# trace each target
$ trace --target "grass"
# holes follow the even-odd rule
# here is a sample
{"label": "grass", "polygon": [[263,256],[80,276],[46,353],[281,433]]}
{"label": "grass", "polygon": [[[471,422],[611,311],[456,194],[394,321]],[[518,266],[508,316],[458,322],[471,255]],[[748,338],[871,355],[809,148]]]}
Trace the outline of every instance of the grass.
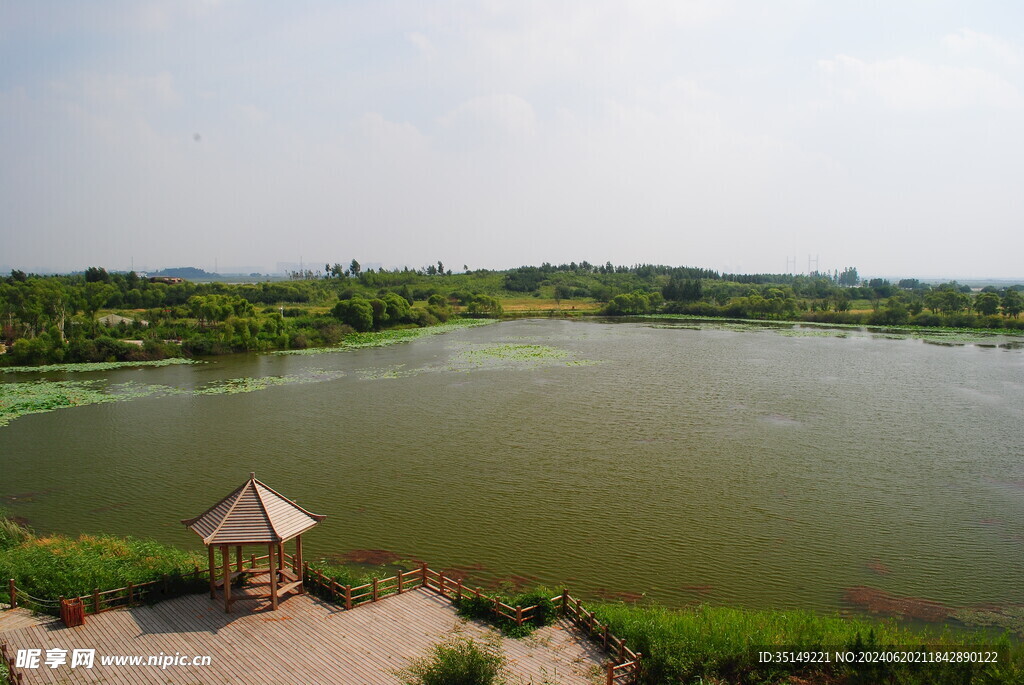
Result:
{"label": "grass", "polygon": [[568,299],[558,301],[552,298],[536,297],[500,297],[499,300],[504,311],[510,313],[559,311],[598,312],[604,304],[594,300]]}
{"label": "grass", "polygon": [[[823,616],[807,611],[752,610],[704,606],[676,611],[662,607],[607,604],[594,607],[599,620],[608,623],[613,634],[626,639],[632,649],[643,654],[641,683],[793,683],[816,682],[841,683],[995,683],[1024,682],[1024,649],[1006,635],[998,640],[949,630],[930,632],[902,627],[892,623]],[[758,652],[797,652],[887,650],[911,651],[924,646],[946,650],[1000,650],[998,664],[933,663],[927,664],[882,663],[846,665],[833,662],[825,664],[791,663],[762,663]]]}
{"label": "grass", "polygon": [[183,577],[191,573],[196,565],[203,567],[206,563],[197,553],[190,553],[149,540],[101,535],[83,535],[77,538],[60,535],[38,537],[23,527],[21,533],[12,534],[10,530],[18,525],[9,519],[0,517],[0,578],[13,578],[25,605],[42,612],[57,614],[59,597],[75,597],[89,594],[96,588],[103,590],[125,587],[128,583],[139,584],[168,577],[171,588],[179,594],[206,587],[206,580],[193,581]]}
{"label": "grass", "polygon": [[18,373],[75,372],[90,372],[132,367],[161,367],[175,365],[203,363],[195,360],[180,358],[170,358],[162,360],[150,361],[98,362],[92,362],[60,364],[54,364],[39,366],[22,366],[0,367],[0,373]]}

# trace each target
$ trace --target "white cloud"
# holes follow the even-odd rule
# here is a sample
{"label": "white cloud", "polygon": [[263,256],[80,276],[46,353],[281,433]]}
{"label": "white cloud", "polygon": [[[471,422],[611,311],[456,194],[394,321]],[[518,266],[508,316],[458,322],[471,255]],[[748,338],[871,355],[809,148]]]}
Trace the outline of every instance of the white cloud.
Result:
{"label": "white cloud", "polygon": [[436,54],[436,50],[433,44],[428,37],[418,32],[412,32],[407,35],[409,40],[419,51],[421,55],[427,58],[431,58]]}
{"label": "white cloud", "polygon": [[447,129],[459,129],[470,134],[492,139],[496,137],[527,138],[533,136],[536,132],[537,119],[533,107],[525,100],[515,95],[504,93],[476,97],[462,103],[439,118],[437,122]]}
{"label": "white cloud", "polygon": [[995,58],[1006,65],[1016,67],[1022,63],[1022,50],[1017,46],[995,36],[964,28],[943,37],[942,44],[950,53],[958,56],[977,55]]}
{"label": "white cloud", "polygon": [[894,109],[907,110],[921,110],[971,108],[1018,108],[1024,105],[1024,99],[1017,88],[999,75],[979,68],[937,65],[905,57],[874,61],[867,61],[846,55],[838,55],[832,59],[818,61],[818,69],[828,88],[847,103],[858,103],[876,101]]}

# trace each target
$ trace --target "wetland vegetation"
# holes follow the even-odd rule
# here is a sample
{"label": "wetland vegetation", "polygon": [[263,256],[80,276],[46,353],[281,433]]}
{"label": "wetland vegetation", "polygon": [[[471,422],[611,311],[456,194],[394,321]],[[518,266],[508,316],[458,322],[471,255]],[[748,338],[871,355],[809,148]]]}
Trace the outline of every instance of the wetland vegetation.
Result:
{"label": "wetland vegetation", "polygon": [[363,271],[355,260],[349,268],[328,264],[323,271],[295,273],[296,280],[255,283],[191,282],[169,283],[90,266],[82,275],[38,276],[15,271],[0,281],[0,338],[8,349],[0,364],[17,367],[74,363],[151,362],[171,358],[273,350],[300,351],[361,344],[353,334],[429,327],[456,317],[601,314],[608,316],[667,314],[736,319],[783,320],[849,325],[969,328],[1010,332],[1024,330],[1024,285],[987,286],[977,293],[955,281],[930,285],[914,279],[861,281],[855,269],[806,276],[782,274],[725,274],[694,267],[593,265],[587,262],[521,267],[504,271],[476,270],[457,274],[439,268]]}

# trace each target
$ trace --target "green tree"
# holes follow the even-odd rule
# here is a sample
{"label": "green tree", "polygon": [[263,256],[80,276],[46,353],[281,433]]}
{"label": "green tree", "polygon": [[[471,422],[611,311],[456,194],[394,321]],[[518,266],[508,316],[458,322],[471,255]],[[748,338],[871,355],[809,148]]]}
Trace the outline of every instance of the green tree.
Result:
{"label": "green tree", "polygon": [[352,259],[350,264],[349,269],[350,274],[354,277],[358,277],[361,271],[361,267],[359,263],[356,259]]}
{"label": "green tree", "polygon": [[1000,306],[1000,298],[995,292],[982,292],[977,295],[974,302],[974,309],[979,313],[988,316],[996,314]]}
{"label": "green tree", "polygon": [[87,283],[99,282],[104,283],[110,283],[110,276],[106,270],[100,267],[88,267],[85,272],[85,279]]}
{"label": "green tree", "polygon": [[1015,319],[1024,311],[1024,299],[1019,291],[1011,289],[1007,289],[1003,296],[1001,304],[1003,315],[1010,316]]}
{"label": "green tree", "polygon": [[369,331],[374,325],[374,310],[370,302],[362,298],[353,298],[349,300],[341,300],[335,305],[332,311],[333,316],[354,329],[361,332]]}
{"label": "green tree", "polygon": [[484,294],[475,294],[472,298],[467,307],[467,312],[471,314],[479,314],[484,315],[499,316],[503,313],[503,309],[498,299]]}

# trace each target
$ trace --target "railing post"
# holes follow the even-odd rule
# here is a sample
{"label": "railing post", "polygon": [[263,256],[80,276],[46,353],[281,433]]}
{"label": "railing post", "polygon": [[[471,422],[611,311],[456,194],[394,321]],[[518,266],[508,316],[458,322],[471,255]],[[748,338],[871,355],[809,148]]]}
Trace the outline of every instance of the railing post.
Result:
{"label": "railing post", "polygon": [[10,607],[14,609],[17,605],[17,601],[15,579],[11,578],[9,581],[9,587]]}
{"label": "railing post", "polygon": [[521,605],[516,605],[516,622],[519,627],[523,624],[522,609]]}
{"label": "railing post", "polygon": [[424,561],[421,565],[422,583],[422,587],[428,587],[428,570],[427,563]]}
{"label": "railing post", "polygon": [[595,617],[593,612],[588,612],[588,634],[592,635],[594,631]]}
{"label": "railing post", "polygon": [[564,588],[562,594],[561,603],[561,607],[563,616],[567,615],[569,603],[569,593],[567,589],[568,588]]}
{"label": "railing post", "polygon": [[607,650],[609,641],[609,626],[605,624],[603,631],[603,646],[605,650]]}
{"label": "railing post", "polygon": [[378,580],[376,576],[372,580],[372,601],[375,602],[378,600]]}
{"label": "railing post", "polygon": [[620,641],[619,656],[619,661],[621,662],[625,661],[625,656],[626,644],[627,640],[623,637]]}
{"label": "railing post", "polygon": [[336,579],[332,579],[331,583],[331,587],[332,601],[337,602],[338,590],[339,586]]}
{"label": "railing post", "polygon": [[461,601],[463,597],[462,596],[463,586],[462,581],[463,580],[459,579],[456,586],[457,600]]}
{"label": "railing post", "polygon": [[494,601],[494,605],[493,609],[496,617],[500,617],[501,614],[500,609],[500,602],[496,595],[493,601]]}
{"label": "railing post", "polygon": [[401,570],[399,570],[396,577],[397,579],[396,587],[397,589],[397,593],[400,594],[402,593],[402,585],[403,579]]}
{"label": "railing post", "polygon": [[323,572],[319,569],[317,569],[316,573],[317,577],[317,581],[320,586],[324,585],[323,576]]}
{"label": "railing post", "polygon": [[256,556],[254,553],[250,555],[250,569],[255,569],[256,567]]}
{"label": "railing post", "polygon": [[352,606],[351,585],[345,585],[345,606],[347,610],[351,610]]}
{"label": "railing post", "polygon": [[93,601],[94,614],[100,613],[100,603],[99,588],[94,588],[92,595]]}
{"label": "railing post", "polygon": [[443,571],[439,573],[439,592],[444,598],[445,594],[445,575]]}
{"label": "railing post", "polygon": [[478,586],[474,591],[475,597],[478,601],[481,597],[481,594],[480,589]]}
{"label": "railing post", "polygon": [[614,676],[615,678],[614,670],[615,666],[613,662],[608,662],[606,669],[606,685],[614,685]]}
{"label": "railing post", "polygon": [[133,602],[133,585],[129,581],[127,588],[127,592],[128,604],[130,607]]}

